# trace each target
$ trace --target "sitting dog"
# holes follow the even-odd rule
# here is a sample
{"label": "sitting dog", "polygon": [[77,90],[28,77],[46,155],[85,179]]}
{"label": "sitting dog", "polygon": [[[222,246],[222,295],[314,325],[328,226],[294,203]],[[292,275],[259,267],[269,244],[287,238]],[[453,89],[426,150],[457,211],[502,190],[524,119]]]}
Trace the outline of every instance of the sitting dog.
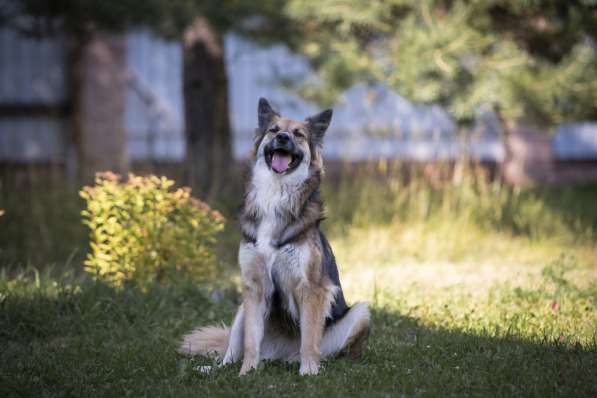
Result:
{"label": "sitting dog", "polygon": [[323,173],[322,150],[323,138],[331,120],[333,110],[329,109],[301,121],[281,117],[263,97],[258,104],[258,127],[255,135],[252,172],[240,218],[242,238],[239,251],[243,301],[230,328],[210,327],[199,328],[184,337],[179,351],[186,354],[216,355],[225,365],[243,359],[240,376],[257,367],[261,359],[272,360],[300,361],[300,375],[311,375],[319,373],[320,359],[345,353],[357,358],[364,348],[369,332],[370,314],[366,303],[359,303],[349,308],[345,301],[334,256],[327,240],[319,227],[323,217],[323,207],[319,190]]}

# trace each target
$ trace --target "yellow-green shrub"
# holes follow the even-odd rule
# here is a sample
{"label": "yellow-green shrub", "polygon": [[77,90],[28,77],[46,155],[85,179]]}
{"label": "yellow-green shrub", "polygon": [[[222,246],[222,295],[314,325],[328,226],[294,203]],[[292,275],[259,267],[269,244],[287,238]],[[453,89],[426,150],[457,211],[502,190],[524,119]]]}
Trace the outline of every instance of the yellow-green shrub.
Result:
{"label": "yellow-green shrub", "polygon": [[224,220],[220,213],[211,209],[208,205],[190,196],[190,188],[173,189],[174,182],[164,177],[151,176],[143,177],[130,174],[125,182],[118,175],[107,172],[97,174],[94,187],[86,187],[79,193],[88,205],[82,213],[83,223],[89,226],[91,251],[85,262],[85,270],[114,286],[119,286],[130,281],[144,288],[154,281],[170,281],[179,275],[200,282],[208,280],[215,274],[215,261],[213,249],[217,233],[223,229]]}

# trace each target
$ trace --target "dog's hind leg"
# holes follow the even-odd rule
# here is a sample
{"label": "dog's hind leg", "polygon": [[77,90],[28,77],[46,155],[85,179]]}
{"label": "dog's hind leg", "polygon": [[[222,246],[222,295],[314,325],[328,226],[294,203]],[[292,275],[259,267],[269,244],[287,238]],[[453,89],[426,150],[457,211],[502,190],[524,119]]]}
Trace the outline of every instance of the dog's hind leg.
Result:
{"label": "dog's hind leg", "polygon": [[321,353],[323,357],[329,357],[334,356],[347,349],[348,353],[351,357],[356,357],[360,356],[368,337],[370,324],[370,313],[366,302],[354,304],[351,308],[342,318],[338,320],[325,331],[321,347]]}
{"label": "dog's hind leg", "polygon": [[244,309],[242,303],[238,310],[232,325],[230,329],[230,333],[228,342],[228,346],[222,362],[223,366],[238,361],[242,356],[243,350],[244,328]]}

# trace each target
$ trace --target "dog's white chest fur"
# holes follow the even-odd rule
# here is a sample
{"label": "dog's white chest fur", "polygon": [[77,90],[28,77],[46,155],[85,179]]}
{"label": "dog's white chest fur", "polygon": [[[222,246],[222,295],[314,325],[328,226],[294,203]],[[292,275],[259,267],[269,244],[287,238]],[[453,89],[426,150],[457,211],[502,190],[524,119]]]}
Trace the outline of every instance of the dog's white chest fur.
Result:
{"label": "dog's white chest fur", "polygon": [[258,207],[261,220],[257,233],[257,246],[262,250],[269,253],[271,246],[271,241],[277,239],[283,227],[280,218],[282,214],[286,213],[297,206],[296,200],[301,196],[298,195],[301,185],[308,176],[308,166],[301,164],[294,172],[289,175],[277,175],[271,172],[262,158],[258,160],[254,170],[251,195],[253,195],[253,201]]}
{"label": "dog's white chest fur", "polygon": [[261,165],[258,162],[254,170],[251,193],[252,200],[258,207],[260,222],[257,229],[256,244],[241,244],[239,255],[239,261],[242,269],[244,263],[250,263],[250,259],[259,256],[264,263],[267,275],[265,288],[266,292],[272,293],[274,288],[274,279],[281,292],[287,309],[298,320],[298,311],[294,296],[293,289],[297,284],[297,279],[305,278],[305,266],[308,262],[309,253],[308,248],[301,244],[289,244],[279,249],[272,245],[272,241],[278,240],[285,226],[285,222],[282,214],[287,213],[296,204],[301,184],[307,177],[308,172],[307,168],[298,167],[292,174],[284,176],[274,175],[265,164]]}
{"label": "dog's white chest fur", "polygon": [[265,167],[260,167],[257,165],[253,179],[253,187],[254,203],[258,206],[260,218],[260,222],[257,231],[257,240],[256,245],[261,253],[269,257],[274,254],[275,250],[272,245],[272,241],[277,240],[284,226],[280,219],[280,215],[286,212],[289,207],[292,203],[297,184],[290,176],[282,177],[274,174]]}

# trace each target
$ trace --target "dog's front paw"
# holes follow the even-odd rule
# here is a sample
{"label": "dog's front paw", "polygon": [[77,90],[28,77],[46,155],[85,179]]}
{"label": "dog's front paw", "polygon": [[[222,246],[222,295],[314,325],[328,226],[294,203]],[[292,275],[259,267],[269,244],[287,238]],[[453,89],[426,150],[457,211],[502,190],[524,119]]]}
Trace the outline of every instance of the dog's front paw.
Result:
{"label": "dog's front paw", "polygon": [[226,352],[226,353],[222,361],[222,365],[225,366],[233,363],[234,361],[233,357],[231,352]]}
{"label": "dog's front paw", "polygon": [[308,375],[317,375],[319,371],[319,361],[313,360],[302,360],[301,363],[300,367],[299,372],[301,376]]}
{"label": "dog's front paw", "polygon": [[254,369],[257,369],[258,363],[257,361],[251,360],[244,360],[240,371],[239,376],[243,376],[247,374],[249,372]]}

